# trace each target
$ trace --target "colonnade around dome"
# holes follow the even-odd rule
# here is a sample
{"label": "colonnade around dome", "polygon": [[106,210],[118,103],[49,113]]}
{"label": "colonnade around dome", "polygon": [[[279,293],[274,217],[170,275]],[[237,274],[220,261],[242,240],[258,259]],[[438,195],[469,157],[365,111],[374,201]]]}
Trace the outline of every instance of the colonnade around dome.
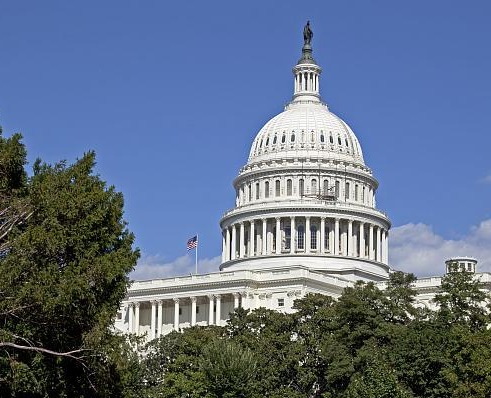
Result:
{"label": "colonnade around dome", "polygon": [[234,223],[222,230],[222,264],[235,259],[276,255],[289,255],[304,254],[318,256],[327,255],[356,257],[388,264],[388,231],[379,225],[362,221],[354,221],[350,219],[309,216],[293,216],[256,219]]}

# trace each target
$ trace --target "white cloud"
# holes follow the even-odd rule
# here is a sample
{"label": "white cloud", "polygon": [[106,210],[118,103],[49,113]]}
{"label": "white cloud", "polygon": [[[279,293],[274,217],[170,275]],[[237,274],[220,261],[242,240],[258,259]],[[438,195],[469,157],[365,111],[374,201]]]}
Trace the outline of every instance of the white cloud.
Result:
{"label": "white cloud", "polygon": [[491,174],[488,175],[481,179],[481,182],[487,184],[491,184]]}
{"label": "white cloud", "polygon": [[[140,280],[157,279],[176,276],[179,275],[188,275],[195,272],[195,260],[193,255],[187,255],[179,257],[171,261],[166,261],[157,255],[147,255],[143,254],[138,263],[134,271],[130,274],[130,278],[134,280]],[[198,272],[202,274],[219,271],[219,267],[221,260],[221,256],[210,258],[198,259]]]}
{"label": "white cloud", "polygon": [[433,231],[431,227],[425,224],[408,224],[391,229],[389,254],[391,267],[404,271],[411,272],[418,276],[442,275],[444,271],[444,260],[454,256],[470,256],[478,259],[478,271],[491,272],[491,219],[482,221],[478,226],[472,227],[468,234],[457,240],[445,239]]}

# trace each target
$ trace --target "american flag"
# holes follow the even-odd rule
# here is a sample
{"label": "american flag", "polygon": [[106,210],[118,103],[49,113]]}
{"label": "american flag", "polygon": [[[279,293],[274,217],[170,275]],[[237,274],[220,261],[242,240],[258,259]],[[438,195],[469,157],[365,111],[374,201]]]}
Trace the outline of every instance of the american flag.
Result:
{"label": "american flag", "polygon": [[190,250],[196,248],[198,244],[198,237],[197,235],[191,238],[187,241],[187,249]]}

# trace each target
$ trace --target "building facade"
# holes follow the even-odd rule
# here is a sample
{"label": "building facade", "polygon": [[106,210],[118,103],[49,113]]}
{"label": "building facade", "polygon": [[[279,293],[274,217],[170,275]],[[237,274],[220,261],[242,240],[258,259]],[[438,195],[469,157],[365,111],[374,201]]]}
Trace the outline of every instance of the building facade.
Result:
{"label": "building facade", "polygon": [[[144,335],[151,339],[172,331],[196,325],[223,325],[231,312],[239,306],[248,309],[263,307],[286,312],[293,311],[293,301],[310,293],[320,293],[339,298],[344,288],[359,280],[377,282],[382,288],[389,275],[388,257],[390,221],[386,214],[376,207],[376,193],[378,182],[365,162],[359,141],[347,123],[331,112],[320,96],[321,67],[314,61],[310,40],[306,37],[299,62],[293,68],[293,97],[282,113],[274,117],[263,126],[252,143],[247,163],[242,167],[233,183],[236,194],[235,207],[225,213],[220,221],[222,233],[222,261],[219,272],[215,273],[133,282],[122,305],[115,326],[123,332]],[[428,278],[417,281],[422,305],[431,305],[431,300],[440,283],[440,278]],[[475,273],[475,262],[462,260],[466,266],[472,262]]]}

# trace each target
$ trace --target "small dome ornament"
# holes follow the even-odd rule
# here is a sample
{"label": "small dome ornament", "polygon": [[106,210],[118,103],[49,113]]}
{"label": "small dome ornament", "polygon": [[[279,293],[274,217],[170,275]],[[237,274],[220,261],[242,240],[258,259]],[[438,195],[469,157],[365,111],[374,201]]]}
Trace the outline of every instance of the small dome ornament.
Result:
{"label": "small dome ornament", "polygon": [[310,21],[307,21],[307,23],[304,28],[303,32],[304,40],[304,45],[310,45],[313,37],[313,32],[310,27]]}

